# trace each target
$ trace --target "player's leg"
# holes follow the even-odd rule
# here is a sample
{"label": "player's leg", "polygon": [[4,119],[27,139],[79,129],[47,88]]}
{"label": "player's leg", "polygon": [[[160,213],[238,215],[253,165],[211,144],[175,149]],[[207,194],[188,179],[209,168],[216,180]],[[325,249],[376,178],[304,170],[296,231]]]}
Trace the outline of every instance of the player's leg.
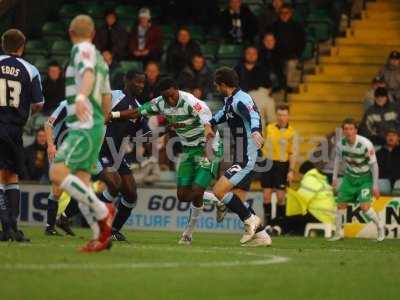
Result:
{"label": "player's leg", "polygon": [[272,199],[273,189],[275,185],[275,180],[273,174],[273,161],[266,159],[259,164],[262,169],[261,175],[260,177],[261,185],[263,189],[263,198],[264,218],[264,222],[267,226],[272,220],[272,205],[271,201]]}
{"label": "player's leg", "polygon": [[4,241],[8,240],[7,236],[9,229],[9,217],[7,201],[5,194],[5,191],[4,186],[5,180],[4,175],[5,177],[5,171],[4,169],[0,169],[0,219],[2,226],[2,230],[3,230],[0,236],[0,241]]}
{"label": "player's leg", "polygon": [[61,196],[62,192],[62,190],[58,187],[52,184],[51,191],[48,197],[47,216],[47,222],[45,230],[45,234],[51,236],[58,236],[60,235],[56,229],[55,228],[57,218],[58,208],[58,200]]}
{"label": "player's leg", "polygon": [[126,172],[120,175],[121,179],[121,189],[122,197],[119,203],[117,213],[112,226],[112,236],[113,240],[120,241],[125,241],[126,237],[120,232],[122,228],[130,216],[137,203],[137,186],[134,178],[132,174],[128,167]]}
{"label": "player's leg", "polygon": [[370,176],[367,176],[359,178],[360,183],[360,191],[357,198],[357,202],[360,203],[360,207],[364,215],[369,219],[376,225],[377,229],[377,240],[380,242],[384,240],[385,236],[385,232],[383,223],[379,217],[377,213],[371,206],[373,198],[372,193],[372,179]]}
{"label": "player's leg", "polygon": [[285,162],[274,162],[274,169],[273,173],[274,179],[274,183],[276,191],[277,202],[276,211],[276,218],[281,219],[285,217],[285,212],[286,188],[288,183],[287,181],[287,177],[289,170],[289,163]]}

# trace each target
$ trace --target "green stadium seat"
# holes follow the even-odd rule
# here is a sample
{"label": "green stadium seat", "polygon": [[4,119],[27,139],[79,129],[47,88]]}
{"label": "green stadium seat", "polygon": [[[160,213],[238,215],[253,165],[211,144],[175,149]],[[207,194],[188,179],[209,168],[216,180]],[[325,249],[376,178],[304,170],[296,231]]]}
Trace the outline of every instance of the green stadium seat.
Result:
{"label": "green stadium seat", "polygon": [[85,13],[91,16],[92,18],[97,19],[103,19],[105,11],[105,8],[102,6],[98,4],[92,3],[94,4],[87,5],[84,9]]}
{"label": "green stadium seat", "polygon": [[391,195],[392,192],[390,180],[388,179],[379,179],[379,185],[380,193],[383,195]]}
{"label": "green stadium seat", "polygon": [[131,32],[131,31],[133,27],[135,23],[136,25],[136,18],[131,18],[133,19],[123,19],[118,21],[127,31],[128,33]]}
{"label": "green stadium seat", "polygon": [[35,61],[41,59],[45,57],[42,55],[37,54],[33,54],[25,53],[23,57],[23,59],[32,64],[35,65]]}
{"label": "green stadium seat", "polygon": [[204,39],[204,32],[202,27],[200,26],[189,26],[188,28],[191,35],[192,39],[199,41],[203,41]]}
{"label": "green stadium seat", "polygon": [[394,196],[400,196],[400,180],[398,180],[394,183],[393,187],[392,194]]}
{"label": "green stadium seat", "polygon": [[64,24],[60,22],[46,22],[42,27],[42,33],[44,37],[49,36],[66,36],[67,34],[67,30]]}
{"label": "green stadium seat", "polygon": [[240,58],[242,55],[243,47],[242,45],[232,44],[221,44],[218,50],[218,59],[225,59]]}
{"label": "green stadium seat", "polygon": [[222,68],[222,66],[227,67],[234,68],[239,62],[239,58],[223,58],[225,59],[220,59],[219,58],[218,63]]}
{"label": "green stadium seat", "polygon": [[66,68],[67,65],[69,60],[69,56],[63,55],[53,55],[49,58],[49,62],[54,61],[55,61],[61,65],[63,67],[61,68]]}
{"label": "green stadium seat", "polygon": [[161,28],[163,35],[164,39],[167,40],[171,40],[175,39],[176,31],[175,27],[170,25],[162,25]]}
{"label": "green stadium seat", "polygon": [[47,56],[48,54],[48,50],[46,42],[45,42],[41,40],[31,40],[27,42],[25,48],[25,52],[30,55],[40,55]]}
{"label": "green stadium seat", "polygon": [[71,3],[67,3],[62,6],[59,12],[60,17],[64,19],[67,18],[72,18],[84,12],[84,11],[81,5],[79,4]]}
{"label": "green stadium seat", "polygon": [[208,43],[210,44],[202,44],[201,47],[201,51],[205,58],[207,59],[211,59],[211,60],[215,59],[215,57],[217,50],[217,46],[216,44],[212,44]]}
{"label": "green stadium seat", "polygon": [[30,62],[41,72],[39,73],[46,73],[47,71],[48,63],[49,63],[48,59],[47,59],[43,57],[39,57],[34,62]]}
{"label": "green stadium seat", "polygon": [[51,51],[52,55],[63,55],[67,56],[71,53],[70,52],[72,46],[70,42],[65,40],[60,40],[55,42],[54,42],[52,46],[51,47]]}
{"label": "green stadium seat", "polygon": [[307,38],[305,48],[302,54],[301,60],[308,60],[314,57],[315,51],[315,39],[311,38]]}
{"label": "green stadium seat", "polygon": [[115,8],[115,11],[119,19],[136,19],[138,14],[138,8],[130,5],[120,5]]}
{"label": "green stadium seat", "polygon": [[125,71],[125,73],[131,70],[142,71],[143,67],[143,66],[142,62],[138,61],[135,61],[131,60],[129,61],[121,61],[120,64],[121,69]]}

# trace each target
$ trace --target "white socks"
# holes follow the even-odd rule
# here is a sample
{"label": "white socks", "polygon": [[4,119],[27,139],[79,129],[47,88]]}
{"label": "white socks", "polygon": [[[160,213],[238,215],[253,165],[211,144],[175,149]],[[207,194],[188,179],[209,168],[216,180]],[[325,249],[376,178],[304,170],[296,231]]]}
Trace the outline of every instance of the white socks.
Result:
{"label": "white socks", "polygon": [[94,216],[95,215],[91,212],[89,207],[81,202],[78,205],[82,214],[84,217],[86,221],[92,230],[93,234],[93,240],[97,240],[99,237],[100,233],[100,229],[96,219]]}
{"label": "white socks", "polygon": [[104,219],[107,215],[108,211],[105,204],[99,200],[93,191],[88,187],[76,176],[69,174],[64,180],[61,185],[61,188],[66,191],[69,195],[77,200],[81,203],[89,207],[95,216],[96,220],[100,220]]}
{"label": "white socks", "polygon": [[342,235],[343,224],[345,219],[346,211],[346,209],[337,209],[336,214],[336,234],[337,236]]}
{"label": "white socks", "polygon": [[379,217],[373,208],[369,208],[369,210],[363,213],[371,219],[376,226],[380,226],[380,221]]}
{"label": "white socks", "polygon": [[190,211],[190,215],[189,219],[188,224],[185,231],[184,230],[184,235],[191,236],[192,236],[193,230],[195,229],[198,219],[201,214],[203,210],[203,207],[195,207],[192,205],[191,204]]}
{"label": "white socks", "polygon": [[217,204],[217,205],[221,203],[215,195],[211,192],[209,192],[205,191],[203,195],[203,203],[208,205],[212,205]]}

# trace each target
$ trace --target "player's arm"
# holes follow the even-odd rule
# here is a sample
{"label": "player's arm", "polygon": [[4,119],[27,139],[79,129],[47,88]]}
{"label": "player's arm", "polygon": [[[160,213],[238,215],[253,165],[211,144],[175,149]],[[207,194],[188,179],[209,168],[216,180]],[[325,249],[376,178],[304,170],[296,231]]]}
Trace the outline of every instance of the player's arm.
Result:
{"label": "player's arm", "polygon": [[91,93],[95,80],[93,69],[88,68],[83,71],[81,84],[80,87],[79,92],[75,99],[76,115],[81,122],[85,122],[90,120],[90,112],[88,104],[88,97]]}
{"label": "player's arm", "polygon": [[144,103],[144,104],[137,108],[121,111],[115,111],[111,112],[111,119],[136,119],[140,117],[141,116],[147,116],[156,115],[160,113],[160,110],[158,102],[158,98],[157,98],[155,99],[154,99],[149,102]]}
{"label": "player's arm", "polygon": [[374,147],[372,143],[368,143],[368,151],[367,155],[369,160],[369,164],[371,168],[371,171],[373,179],[373,193],[375,198],[379,198],[380,197],[379,184],[379,168]]}
{"label": "player's arm", "polygon": [[49,160],[53,160],[57,152],[56,146],[55,146],[53,138],[53,126],[51,125],[50,124],[48,120],[45,124],[44,129],[46,135],[47,147],[47,152]]}
{"label": "player's arm", "polygon": [[31,82],[31,97],[32,101],[31,104],[31,108],[32,114],[36,113],[42,110],[44,102],[44,98],[42,90],[41,77],[39,72],[35,67],[32,68],[33,78]]}
{"label": "player's arm", "polygon": [[238,112],[238,115],[242,117],[246,121],[250,123],[250,126],[253,140],[259,150],[263,146],[264,141],[261,130],[261,121],[260,116],[254,104],[249,101],[245,99],[241,99],[233,103],[233,107],[236,112]]}
{"label": "player's arm", "polygon": [[106,78],[102,91],[102,106],[103,114],[106,120],[106,124],[107,123],[107,119],[112,109],[112,92],[109,79],[109,77],[107,74]]}

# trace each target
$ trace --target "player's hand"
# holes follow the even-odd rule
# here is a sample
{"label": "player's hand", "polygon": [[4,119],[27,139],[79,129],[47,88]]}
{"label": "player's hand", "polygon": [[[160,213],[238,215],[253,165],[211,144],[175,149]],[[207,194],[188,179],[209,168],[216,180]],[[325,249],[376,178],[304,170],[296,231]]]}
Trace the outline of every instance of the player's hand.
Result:
{"label": "player's hand", "polygon": [[263,145],[264,143],[264,139],[260,132],[256,131],[252,133],[252,136],[253,140],[259,150]]}
{"label": "player's hand", "polygon": [[289,171],[287,175],[287,181],[289,184],[290,185],[291,185],[294,179],[294,171]]}
{"label": "player's hand", "polygon": [[49,145],[48,144],[47,150],[48,158],[51,162],[52,161],[57,153],[57,150],[55,145],[53,144]]}
{"label": "player's hand", "polygon": [[111,123],[112,119],[112,117],[111,112],[109,113],[105,116],[105,120],[104,123],[107,124]]}
{"label": "player's hand", "polygon": [[211,140],[215,137],[215,133],[210,124],[206,124],[205,127],[205,135],[206,141],[210,141]]}
{"label": "player's hand", "polygon": [[78,95],[76,102],[75,106],[76,108],[76,115],[79,121],[83,122],[87,122],[90,121],[91,116],[91,112],[88,104],[88,100],[86,99],[78,98],[79,97]]}
{"label": "player's hand", "polygon": [[375,198],[376,199],[380,198],[380,192],[379,187],[374,187],[373,190],[373,195]]}

